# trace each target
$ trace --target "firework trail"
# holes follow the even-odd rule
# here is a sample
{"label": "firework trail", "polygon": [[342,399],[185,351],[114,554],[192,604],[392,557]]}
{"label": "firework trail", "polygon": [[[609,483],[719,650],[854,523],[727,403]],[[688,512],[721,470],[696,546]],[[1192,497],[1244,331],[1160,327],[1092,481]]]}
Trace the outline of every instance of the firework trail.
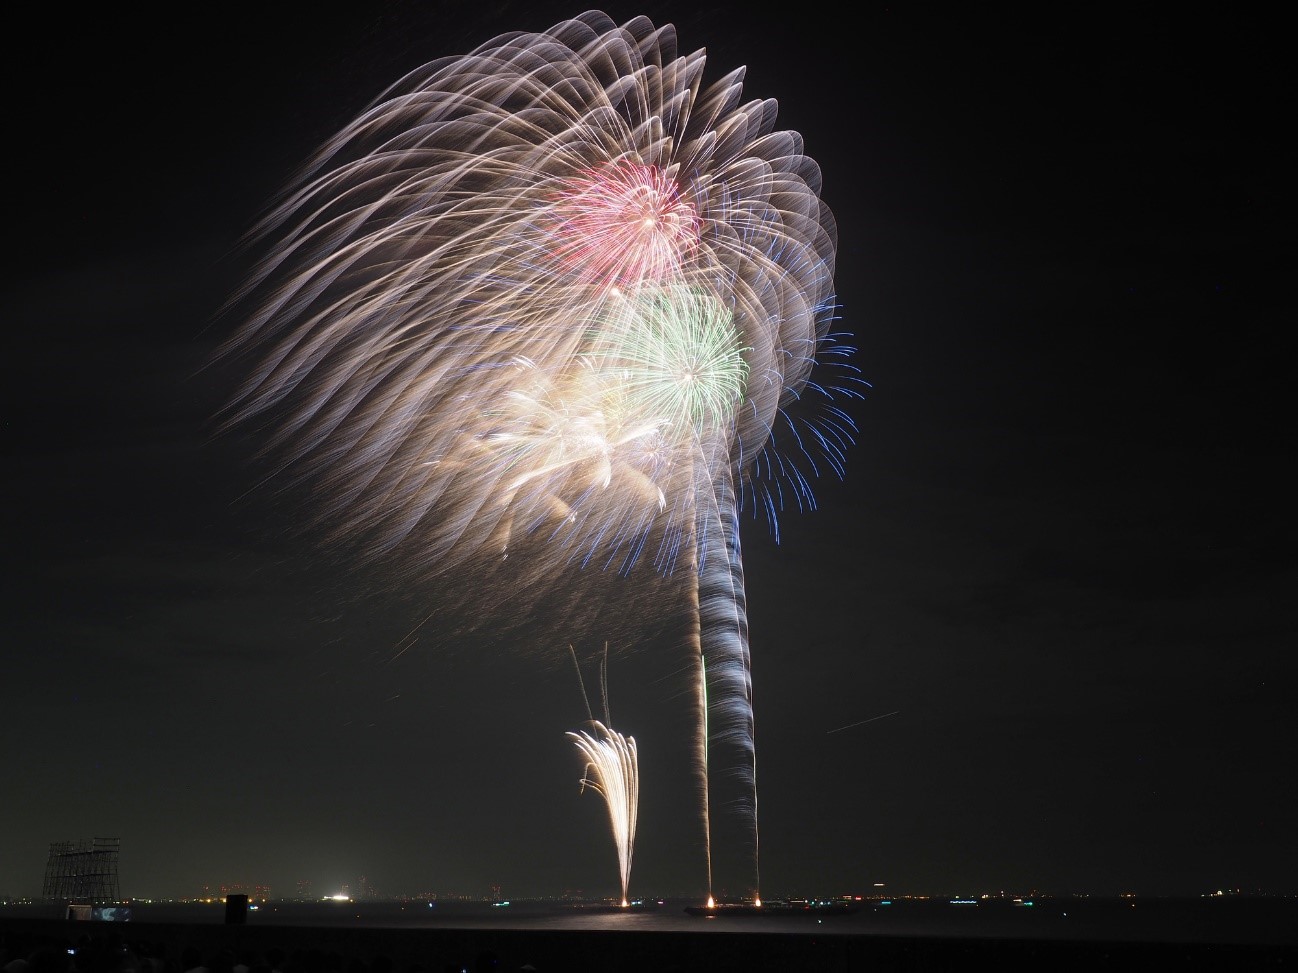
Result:
{"label": "firework trail", "polygon": [[751,892],[758,899],[760,886],[758,846],[755,732],[746,601],[735,498],[729,476],[724,472],[717,477],[710,507],[700,511],[699,534],[708,553],[698,574],[698,607],[701,633],[700,650],[707,661],[706,683],[709,715],[707,741],[711,752],[709,764],[726,768],[731,779],[710,784],[708,792],[713,801],[748,825],[737,838],[741,859],[751,864]]}
{"label": "firework trail", "polygon": [[[831,326],[836,227],[820,196],[821,174],[796,132],[777,130],[775,101],[742,99],[743,68],[705,83],[705,54],[679,52],[674,28],[638,17],[620,26],[603,13],[589,12],[544,31],[506,33],[464,56],[437,59],[396,82],[313,156],[253,234],[268,252],[233,301],[246,321],[223,352],[257,358],[225,418],[232,425],[274,415],[266,451],[278,458],[280,478],[305,483],[319,500],[316,523],[363,561],[381,559],[419,579],[448,572],[482,572],[506,559],[537,589],[562,585],[567,563],[626,573],[643,561],[665,575],[684,567],[695,580],[693,639],[701,699],[711,672],[721,742],[740,754],[733,767],[753,794],[739,809],[753,838],[752,888],[756,891],[756,807],[748,647],[737,524],[740,507],[775,519],[784,506],[814,507],[808,481],[826,468],[840,475],[853,427],[835,397],[858,395]],[[702,815],[708,824],[706,719],[701,719]],[[816,360],[841,366],[829,381],[811,381]],[[795,417],[786,407],[805,397],[820,399],[820,408]]]}
{"label": "firework trail", "polygon": [[[607,643],[600,667],[600,684],[604,715],[602,722],[594,718],[587,699],[587,713],[590,730],[570,731],[565,734],[577,747],[585,763],[581,782],[582,791],[589,787],[604,798],[618,857],[622,907],[628,906],[629,878],[633,857],[639,793],[638,752],[635,740],[612,729],[608,703],[607,682]],[[571,652],[584,699],[586,694],[576,653]]]}

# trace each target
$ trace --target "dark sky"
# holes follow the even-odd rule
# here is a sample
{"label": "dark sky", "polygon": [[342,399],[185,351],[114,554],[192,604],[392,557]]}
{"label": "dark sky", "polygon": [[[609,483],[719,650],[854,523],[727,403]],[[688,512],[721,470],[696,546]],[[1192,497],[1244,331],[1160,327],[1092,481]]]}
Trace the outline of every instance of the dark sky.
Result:
{"label": "dark sky", "polygon": [[[1146,14],[1100,5],[1030,17],[865,4],[855,25],[786,4],[777,12],[657,3],[606,8],[620,22],[639,12],[677,25],[683,50],[707,47],[710,78],[746,63],[745,95],[778,98],[781,126],[802,132],[839,225],[838,294],[871,394],[851,408],[860,430],[845,480],[818,483],[819,510],[785,517],[778,547],[760,520],[743,523],[755,686],[763,887],[767,895],[859,891],[881,881],[896,892],[1198,893],[1219,888],[1298,892],[1298,814],[1292,474],[1292,215],[1291,74],[1273,23],[1254,13]],[[254,433],[213,439],[211,420],[240,376],[201,366],[236,323],[216,313],[248,265],[237,241],[301,160],[407,69],[514,29],[542,29],[582,9],[513,2],[363,4],[348,16],[238,4],[162,22],[112,10],[43,13],[6,67],[9,203],[3,280],[4,636],[0,895],[38,894],[49,841],[98,835],[121,837],[124,895],[193,895],[202,884],[263,883],[286,895],[303,878],[325,893],[365,875],[379,890],[613,894],[617,870],[598,798],[578,795],[579,762],[563,735],[585,716],[574,673],[530,650],[564,640],[540,624],[524,648],[426,635],[394,659],[438,595],[384,584],[383,571],[351,572],[292,531],[302,512],[255,494]],[[683,757],[688,727],[670,638],[613,655],[610,678],[614,723],[640,741],[644,791],[632,891],[700,893],[704,881]],[[627,591],[620,614],[659,634],[678,624],[683,601]]]}

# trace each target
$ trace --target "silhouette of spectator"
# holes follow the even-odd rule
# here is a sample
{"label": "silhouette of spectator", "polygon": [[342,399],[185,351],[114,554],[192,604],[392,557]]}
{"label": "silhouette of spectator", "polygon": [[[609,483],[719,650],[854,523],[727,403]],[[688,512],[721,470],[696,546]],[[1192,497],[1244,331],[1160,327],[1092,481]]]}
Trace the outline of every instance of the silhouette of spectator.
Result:
{"label": "silhouette of spectator", "polygon": [[184,947],[181,954],[180,966],[183,973],[210,973],[202,960],[202,955],[198,947],[191,944]]}
{"label": "silhouette of spectator", "polygon": [[42,946],[31,952],[28,957],[30,973],[69,973],[72,968],[72,957],[68,954],[66,946]]}

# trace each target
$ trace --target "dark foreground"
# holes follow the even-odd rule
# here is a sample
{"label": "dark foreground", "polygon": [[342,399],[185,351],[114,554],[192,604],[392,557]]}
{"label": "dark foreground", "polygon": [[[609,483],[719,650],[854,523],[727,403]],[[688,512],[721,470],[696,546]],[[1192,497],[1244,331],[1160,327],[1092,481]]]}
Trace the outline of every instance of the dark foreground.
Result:
{"label": "dark foreground", "polygon": [[1298,969],[1292,932],[1277,931],[1277,943],[1179,943],[905,936],[764,932],[748,922],[729,930],[647,932],[490,928],[375,928],[134,922],[117,924],[24,917],[0,917],[0,969],[22,973],[24,968],[6,966],[13,958],[27,958],[26,973],[184,973],[199,960],[209,973],[243,973],[240,963],[251,973],[507,973],[532,969],[540,973],[751,973],[755,971],[912,973],[960,970],[1105,971],[1261,971]]}

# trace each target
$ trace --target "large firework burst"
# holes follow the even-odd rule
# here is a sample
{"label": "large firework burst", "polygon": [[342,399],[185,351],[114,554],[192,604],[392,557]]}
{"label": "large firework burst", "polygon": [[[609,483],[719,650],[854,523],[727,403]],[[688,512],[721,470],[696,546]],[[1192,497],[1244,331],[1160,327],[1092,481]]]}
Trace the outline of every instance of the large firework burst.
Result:
{"label": "large firework burst", "polygon": [[[795,132],[777,130],[775,101],[742,101],[743,68],[705,84],[703,51],[679,54],[674,28],[639,17],[619,26],[603,13],[589,12],[540,33],[505,33],[467,55],[436,60],[399,80],[315,154],[256,233],[269,250],[236,300],[251,309],[228,351],[256,350],[260,359],[231,407],[231,422],[274,412],[279,424],[269,443],[322,500],[317,515],[334,535],[421,576],[512,552],[519,537],[545,542],[528,548],[548,567],[574,561],[630,568],[646,550],[664,572],[684,563],[698,580],[692,596],[698,673],[721,673],[719,704],[747,712],[726,733],[740,737],[740,774],[753,782],[751,697],[735,511],[746,488],[756,508],[775,514],[785,483],[802,502],[818,455],[839,471],[852,429],[835,405],[790,423],[792,450],[766,450],[787,405],[808,390],[832,398],[831,384],[809,381],[816,360],[843,350],[831,338],[836,225],[820,197],[820,172]],[[701,735],[697,771],[706,794],[707,739]],[[755,890],[755,783],[745,812],[752,830]]]}

